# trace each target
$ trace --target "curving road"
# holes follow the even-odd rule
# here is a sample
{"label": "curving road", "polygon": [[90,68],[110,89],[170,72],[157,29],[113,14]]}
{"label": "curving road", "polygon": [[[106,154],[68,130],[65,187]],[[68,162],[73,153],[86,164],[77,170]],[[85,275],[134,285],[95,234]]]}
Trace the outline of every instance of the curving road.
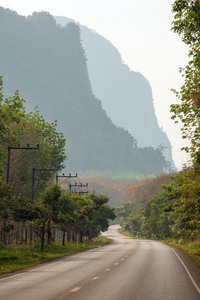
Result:
{"label": "curving road", "polygon": [[125,237],[121,235],[117,232],[117,226],[111,226],[105,235],[113,239],[113,243],[104,247],[83,252],[60,259],[53,262],[47,263],[10,275],[0,277],[0,300],[59,300],[63,299],[72,300],[177,300],[195,300],[200,299],[200,268],[181,252],[171,248],[159,242],[144,240],[137,240]]}

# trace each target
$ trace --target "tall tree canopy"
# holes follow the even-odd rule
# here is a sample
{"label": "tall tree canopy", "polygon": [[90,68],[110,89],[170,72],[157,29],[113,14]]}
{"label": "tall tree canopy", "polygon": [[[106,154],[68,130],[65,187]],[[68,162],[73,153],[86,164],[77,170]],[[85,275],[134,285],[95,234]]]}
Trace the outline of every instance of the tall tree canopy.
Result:
{"label": "tall tree canopy", "polygon": [[181,104],[174,104],[171,106],[172,118],[177,124],[180,120],[182,123],[182,138],[190,140],[188,146],[184,147],[183,149],[190,154],[195,164],[199,165],[200,161],[200,125],[199,121],[200,117],[200,1],[198,0],[176,0],[172,6],[172,12],[175,13],[172,30],[180,35],[184,43],[188,45],[189,49],[188,55],[190,60],[185,69],[181,69],[184,79],[184,84],[181,88],[179,93],[175,91],[177,97],[181,100]]}
{"label": "tall tree canopy", "polygon": [[[62,133],[57,132],[57,122],[47,123],[36,108],[32,113],[27,114],[24,106],[25,100],[21,99],[17,90],[14,95],[8,98],[4,97],[3,90],[3,78],[0,76],[0,177],[5,180],[7,171],[7,163],[8,147],[15,147],[20,149],[11,150],[10,155],[10,172],[9,181],[15,194],[30,197],[31,193],[32,173],[32,168],[43,169],[51,168],[60,170],[64,167],[65,155],[65,139]],[[47,182],[53,175],[51,172],[41,172],[37,170],[36,179],[36,187],[40,190],[45,187]],[[39,144],[39,151],[29,151],[19,148],[27,146],[28,143],[32,148]]]}

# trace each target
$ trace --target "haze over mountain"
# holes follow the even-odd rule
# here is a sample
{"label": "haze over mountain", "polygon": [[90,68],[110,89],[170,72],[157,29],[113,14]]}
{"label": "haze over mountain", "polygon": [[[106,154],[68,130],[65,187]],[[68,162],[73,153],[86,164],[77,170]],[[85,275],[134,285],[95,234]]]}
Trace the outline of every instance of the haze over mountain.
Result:
{"label": "haze over mountain", "polygon": [[64,26],[70,22],[77,23],[81,30],[81,34],[82,44],[86,54],[89,76],[93,92],[96,97],[101,100],[103,108],[105,109],[107,114],[115,125],[122,127],[127,130],[133,136],[137,139],[138,146],[143,147],[147,147],[151,146],[155,148],[159,145],[163,145],[166,148],[164,153],[167,159],[173,163],[172,156],[171,145],[165,132],[159,127],[154,108],[151,86],[145,77],[140,73],[131,71],[128,66],[124,64],[118,51],[109,41],[97,33],[85,26],[71,19],[64,17],[55,17],[57,23]]}
{"label": "haze over mountain", "polygon": [[58,129],[63,132],[66,138],[66,152],[68,156],[67,167],[68,171],[91,170],[95,171],[128,172],[134,172],[142,174],[154,174],[169,171],[170,167],[163,155],[161,148],[146,147],[142,148],[138,147],[136,141],[126,129],[115,126],[102,107],[101,102],[93,94],[88,74],[85,53],[81,44],[79,27],[72,23],[62,28],[56,24],[55,19],[48,12],[35,13],[31,16],[26,17],[20,16],[15,12],[0,7],[0,73],[4,80],[4,93],[8,96],[13,94],[15,90],[19,90],[21,97],[27,100],[27,109],[32,111],[36,104],[46,120],[50,122],[58,119]]}

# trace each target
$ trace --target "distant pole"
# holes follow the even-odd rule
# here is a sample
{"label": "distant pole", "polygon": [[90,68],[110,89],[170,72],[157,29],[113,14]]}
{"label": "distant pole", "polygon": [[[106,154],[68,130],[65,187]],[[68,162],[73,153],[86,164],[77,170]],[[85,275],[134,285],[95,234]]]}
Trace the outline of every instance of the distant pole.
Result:
{"label": "distant pole", "polygon": [[[65,174],[61,175],[56,175],[56,181],[58,184],[58,178],[67,178],[68,179],[73,178],[77,178],[78,176],[77,172],[75,175],[71,175],[71,173],[68,174],[70,175],[63,175]],[[62,181],[61,185],[63,183]]]}
{"label": "distant pole", "polygon": [[[75,175],[71,175],[71,173],[68,174],[70,175],[63,175],[65,174],[61,175],[56,175],[56,183],[58,183],[58,178],[67,178],[68,179],[75,178],[79,177],[78,176],[77,172]],[[71,184],[69,179],[69,190],[71,194]],[[64,180],[64,181],[60,183],[60,185],[64,183],[66,180]]]}
{"label": "distant pole", "polygon": [[[81,183],[79,184],[75,182],[75,184],[71,184],[69,185],[70,191],[70,193],[73,193],[72,189],[74,186],[74,193],[78,192],[79,190],[79,195],[85,194],[89,192],[87,191],[83,191],[82,188],[88,188],[88,183],[84,184]],[[81,188],[80,192],[79,189],[79,188]]]}

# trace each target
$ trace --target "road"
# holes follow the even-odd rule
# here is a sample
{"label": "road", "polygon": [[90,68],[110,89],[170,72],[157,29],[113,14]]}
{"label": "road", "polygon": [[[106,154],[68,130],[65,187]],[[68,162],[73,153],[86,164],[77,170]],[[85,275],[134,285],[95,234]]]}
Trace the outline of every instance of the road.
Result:
{"label": "road", "polygon": [[27,269],[23,271],[0,277],[0,300],[14,300],[99,300],[195,300],[200,299],[200,268],[181,252],[159,242],[146,240],[138,240],[125,237],[119,234],[116,225],[110,227],[108,231],[103,234],[115,240],[112,244],[73,255],[51,262]]}

